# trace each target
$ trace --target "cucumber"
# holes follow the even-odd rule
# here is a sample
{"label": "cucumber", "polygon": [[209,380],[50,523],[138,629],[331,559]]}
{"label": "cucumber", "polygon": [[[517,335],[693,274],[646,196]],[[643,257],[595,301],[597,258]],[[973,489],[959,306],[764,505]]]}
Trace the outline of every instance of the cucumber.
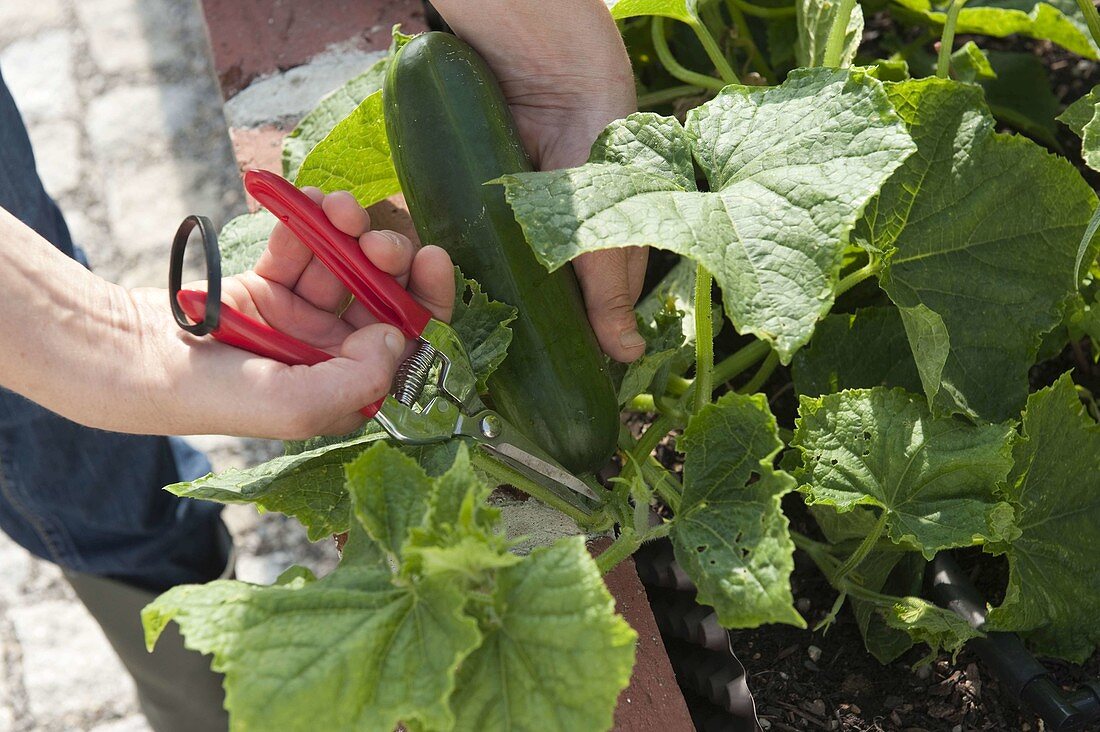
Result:
{"label": "cucumber", "polygon": [[492,298],[516,306],[520,315],[511,325],[513,336],[507,357],[488,382],[489,398],[494,409],[574,473],[594,471],[605,464],[615,448],[619,426],[617,400],[606,362],[591,328],[575,276],[570,266],[550,273],[536,260],[499,186],[484,183],[505,174],[532,170],[499,85],[484,60],[468,45],[451,34],[432,32],[416,36],[399,51],[388,70],[383,91],[386,129],[397,174],[421,241],[443,247],[467,277],[477,280]]}

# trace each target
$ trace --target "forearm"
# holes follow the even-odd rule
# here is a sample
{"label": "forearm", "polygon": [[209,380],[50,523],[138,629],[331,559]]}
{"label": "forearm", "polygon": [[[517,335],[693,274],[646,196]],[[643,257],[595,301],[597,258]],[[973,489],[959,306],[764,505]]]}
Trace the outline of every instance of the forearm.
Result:
{"label": "forearm", "polygon": [[134,308],[125,290],[92,274],[75,261],[69,259],[8,212],[0,208],[0,292],[4,293],[5,311],[0,319],[0,384],[70,418],[84,422],[95,422],[95,416],[109,414],[127,406],[127,400],[138,397],[128,371],[119,365],[134,363],[137,356],[131,328]]}

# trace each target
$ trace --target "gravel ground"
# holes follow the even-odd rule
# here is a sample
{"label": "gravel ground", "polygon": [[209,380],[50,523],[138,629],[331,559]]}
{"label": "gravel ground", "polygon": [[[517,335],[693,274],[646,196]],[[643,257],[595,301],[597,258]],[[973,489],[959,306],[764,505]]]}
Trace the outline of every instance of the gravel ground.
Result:
{"label": "gravel ground", "polygon": [[[180,218],[190,213],[204,213],[219,224],[245,209],[197,3],[190,0],[3,0],[0,4],[0,69],[25,117],[46,187],[61,205],[77,243],[85,249],[97,273],[127,286],[165,286],[170,239]],[[149,729],[136,707],[132,684],[95,624],[52,564],[36,560],[0,533],[0,732],[91,730],[98,732],[136,732]],[[238,546],[238,577],[268,583],[289,564],[302,563],[322,573],[335,564],[335,550],[327,543],[311,545],[296,523],[275,515],[258,516],[251,507],[233,506],[225,514]],[[216,469],[254,464],[280,452],[278,443],[202,435],[191,440],[209,454]]]}

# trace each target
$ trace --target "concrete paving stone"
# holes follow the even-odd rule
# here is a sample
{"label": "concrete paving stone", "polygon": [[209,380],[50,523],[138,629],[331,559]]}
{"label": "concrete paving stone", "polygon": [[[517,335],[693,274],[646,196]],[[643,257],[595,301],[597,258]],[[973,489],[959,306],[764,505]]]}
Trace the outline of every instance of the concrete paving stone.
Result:
{"label": "concrete paving stone", "polygon": [[36,0],[32,2],[14,2],[7,0],[0,4],[0,47],[17,40],[29,38],[44,29],[62,26],[67,22],[63,0]]}
{"label": "concrete paving stone", "polygon": [[75,2],[79,22],[85,33],[92,58],[100,72],[108,74],[138,71],[188,64],[183,46],[188,35],[202,37],[201,19],[193,2],[174,0],[98,0],[94,2]]}
{"label": "concrete paving stone", "polygon": [[501,516],[507,536],[512,539],[523,539],[513,550],[518,554],[525,555],[538,546],[548,545],[560,538],[582,533],[576,523],[569,517],[533,499],[519,500],[504,497],[497,492],[490,497],[490,503],[501,510]]}
{"label": "concrete paving stone", "polygon": [[[4,534],[0,533],[0,607],[19,605],[23,600],[22,592],[24,586],[31,574],[33,561],[31,555]],[[0,690],[2,690],[2,673],[0,673]],[[5,698],[0,693],[0,699]]]}
{"label": "concrete paving stone", "polygon": [[0,54],[0,69],[18,107],[26,120],[53,119],[75,116],[78,108],[77,91],[73,63],[73,33],[67,29],[47,30],[34,36],[9,44]]}
{"label": "concrete paving stone", "polygon": [[35,156],[38,173],[49,193],[56,198],[75,189],[80,183],[83,167],[81,152],[80,128],[77,123],[67,120],[48,120],[34,126],[28,130]]}
{"label": "concrete paving stone", "polygon": [[90,100],[86,124],[92,153],[100,163],[122,160],[140,161],[152,158],[167,158],[174,154],[176,149],[201,127],[213,101],[203,93],[202,85],[191,83],[123,85],[114,87]]}
{"label": "concrete paving stone", "polygon": [[12,609],[8,614],[24,656],[23,681],[31,714],[39,728],[81,729],[86,714],[93,712],[102,717],[125,717],[136,711],[133,683],[92,618],[77,602],[50,601]]}
{"label": "concrete paving stone", "polygon": [[253,127],[288,120],[296,120],[315,107],[321,98],[364,71],[384,55],[384,51],[366,52],[335,46],[327,52],[317,55],[307,63],[284,72],[259,79],[225,103],[225,114],[230,127]]}
{"label": "concrete paving stone", "polygon": [[89,732],[152,732],[151,728],[143,715],[135,714],[124,718],[100,724],[91,728]]}

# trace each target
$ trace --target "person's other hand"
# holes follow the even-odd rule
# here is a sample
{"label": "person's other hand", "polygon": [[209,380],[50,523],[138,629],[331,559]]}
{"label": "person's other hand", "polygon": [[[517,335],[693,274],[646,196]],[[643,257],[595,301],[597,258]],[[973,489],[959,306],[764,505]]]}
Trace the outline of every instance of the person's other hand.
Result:
{"label": "person's other hand", "polygon": [[[501,84],[526,149],[537,169],[546,170],[578,166],[587,160],[592,143],[608,123],[636,111],[635,87],[629,59],[620,35],[602,0],[561,0],[539,3],[512,3],[507,0],[434,0],[434,5],[460,37],[467,41],[485,58]],[[641,247],[590,252],[572,261],[585,299],[589,320],[604,352],[616,360],[630,362],[644,354],[645,343],[638,331],[633,309],[642,289],[648,252]]]}

